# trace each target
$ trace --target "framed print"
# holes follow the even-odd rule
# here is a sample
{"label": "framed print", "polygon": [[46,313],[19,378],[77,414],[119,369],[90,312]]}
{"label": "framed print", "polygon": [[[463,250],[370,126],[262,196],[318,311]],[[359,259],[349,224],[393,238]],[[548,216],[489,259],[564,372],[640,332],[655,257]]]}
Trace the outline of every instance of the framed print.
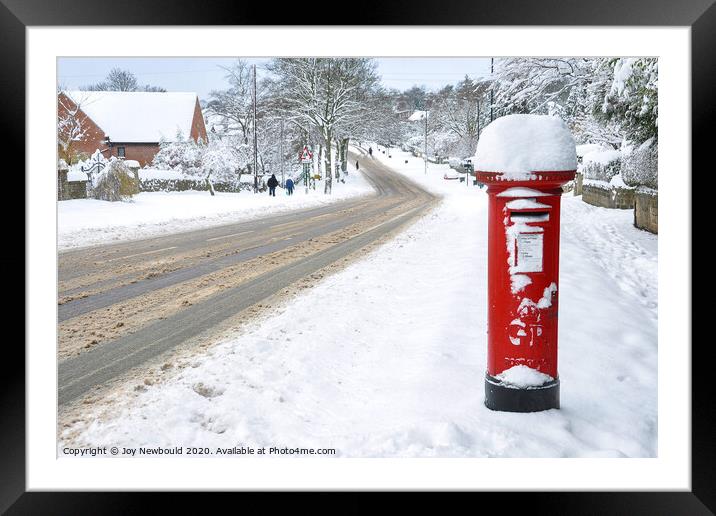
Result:
{"label": "framed print", "polygon": [[[706,350],[691,343],[691,169],[708,148],[705,135],[712,104],[714,6],[701,0],[679,6],[603,3],[589,7],[553,0],[525,7],[509,1],[463,5],[365,5],[346,26],[315,5],[307,22],[267,6],[233,14],[234,6],[129,2],[120,10],[80,0],[69,5],[2,0],[4,127],[8,169],[25,171],[25,253],[6,256],[6,269],[25,267],[26,350],[10,345],[4,402],[2,509],[11,513],[125,512],[135,505],[135,491],[475,491],[496,511],[509,495],[534,500],[536,512],[670,514],[710,514],[714,511],[711,383]],[[57,182],[38,179],[55,163]],[[7,228],[18,229],[7,202]],[[658,187],[662,192],[662,221],[658,225]]]}

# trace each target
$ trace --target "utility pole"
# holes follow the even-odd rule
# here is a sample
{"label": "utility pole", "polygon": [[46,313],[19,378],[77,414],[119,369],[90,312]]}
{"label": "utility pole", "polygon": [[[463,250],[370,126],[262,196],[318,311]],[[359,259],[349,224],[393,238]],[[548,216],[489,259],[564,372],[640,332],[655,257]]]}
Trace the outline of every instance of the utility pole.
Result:
{"label": "utility pole", "polygon": [[285,183],[284,162],[283,164],[284,158],[283,149],[284,121],[281,117],[280,126],[280,140],[279,144],[280,162],[280,169],[282,180],[281,186],[285,189]]}
{"label": "utility pole", "polygon": [[428,144],[427,143],[428,117],[428,113],[427,109],[426,109],[423,114],[425,122],[424,127],[424,163],[424,171],[426,175],[427,173],[427,157],[428,159],[427,148]]}
{"label": "utility pole", "polygon": [[494,56],[491,60],[491,74],[490,97],[490,121],[492,122],[494,119],[494,107],[493,109],[494,103]]}
{"label": "utility pole", "polygon": [[256,66],[254,63],[253,68],[253,126],[254,154],[253,158],[254,170],[254,193],[258,193],[257,156],[257,126],[256,122],[257,116],[257,105],[256,70]]}

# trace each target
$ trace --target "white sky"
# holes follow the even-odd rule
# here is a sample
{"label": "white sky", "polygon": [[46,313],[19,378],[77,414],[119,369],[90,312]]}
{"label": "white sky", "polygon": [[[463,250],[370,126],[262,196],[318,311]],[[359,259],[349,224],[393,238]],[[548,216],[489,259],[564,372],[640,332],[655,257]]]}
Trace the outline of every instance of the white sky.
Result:
{"label": "white sky", "polygon": [[[168,91],[195,91],[201,99],[207,99],[211,90],[226,88],[225,73],[219,66],[229,66],[235,58],[194,58],[176,57],[138,58],[110,58],[81,57],[77,58],[58,58],[58,82],[64,89],[73,89],[103,80],[111,69],[115,67],[129,70],[134,73],[140,83],[163,87]],[[448,84],[454,84],[467,75],[474,77],[488,75],[490,71],[490,58],[377,58],[379,74],[385,86],[402,90],[408,89],[414,85],[423,85],[432,90],[438,89]],[[260,65],[268,59],[247,59]],[[261,76],[260,68],[257,75]]]}

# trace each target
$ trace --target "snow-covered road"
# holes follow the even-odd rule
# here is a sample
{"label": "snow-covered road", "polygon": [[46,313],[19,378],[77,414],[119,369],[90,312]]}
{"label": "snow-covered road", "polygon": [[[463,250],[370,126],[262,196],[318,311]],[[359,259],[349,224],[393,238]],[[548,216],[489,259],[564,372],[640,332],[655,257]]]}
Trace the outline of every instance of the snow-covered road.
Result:
{"label": "snow-covered road", "polygon": [[560,345],[561,409],[529,414],[492,412],[484,407],[483,381],[486,364],[486,195],[481,189],[441,178],[448,167],[434,164],[426,177],[421,160],[393,149],[391,158],[377,152],[378,158],[445,197],[441,205],[390,242],[300,296],[242,334],[214,346],[204,356],[169,370],[165,381],[118,399],[112,410],[93,420],[91,416],[63,434],[69,435],[82,428],[75,444],[130,446],[272,446],[331,447],[344,457],[409,456],[507,457],[654,457],[657,452],[657,237],[631,227],[631,212],[594,208],[567,193],[563,201],[560,292]]}

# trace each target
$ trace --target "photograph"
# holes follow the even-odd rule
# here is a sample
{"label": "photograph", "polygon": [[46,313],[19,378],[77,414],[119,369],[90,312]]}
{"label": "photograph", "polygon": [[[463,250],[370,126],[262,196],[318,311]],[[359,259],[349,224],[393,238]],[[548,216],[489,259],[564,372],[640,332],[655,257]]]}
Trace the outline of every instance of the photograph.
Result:
{"label": "photograph", "polygon": [[659,412],[659,55],[452,56],[102,56],[56,56],[56,147],[56,209],[56,455],[59,460],[240,457],[342,459],[367,458],[600,458],[640,459],[660,457]]}
{"label": "photograph", "polygon": [[[129,1],[125,10],[79,1],[72,13],[40,0],[0,0],[0,32],[4,33],[3,125],[9,184],[24,169],[24,212],[6,208],[7,230],[25,213],[25,252],[7,253],[6,270],[18,259],[25,260],[25,349],[8,346],[3,407],[0,514],[129,514],[147,497],[180,504],[180,512],[205,512],[207,493],[231,493],[250,503],[252,492],[464,492],[476,495],[483,511],[503,511],[505,500],[526,501],[534,514],[714,514],[711,363],[693,328],[692,274],[692,247],[694,206],[692,170],[710,149],[706,136],[716,66],[712,54],[716,9],[705,0],[659,10],[627,1],[630,9],[539,4],[483,12],[473,5],[417,13],[364,9],[353,26],[336,24],[328,10],[284,26],[289,11],[233,17],[216,7],[177,2],[173,7]],[[196,511],[185,500],[195,493],[202,499]],[[42,180],[55,167],[56,182]]]}

